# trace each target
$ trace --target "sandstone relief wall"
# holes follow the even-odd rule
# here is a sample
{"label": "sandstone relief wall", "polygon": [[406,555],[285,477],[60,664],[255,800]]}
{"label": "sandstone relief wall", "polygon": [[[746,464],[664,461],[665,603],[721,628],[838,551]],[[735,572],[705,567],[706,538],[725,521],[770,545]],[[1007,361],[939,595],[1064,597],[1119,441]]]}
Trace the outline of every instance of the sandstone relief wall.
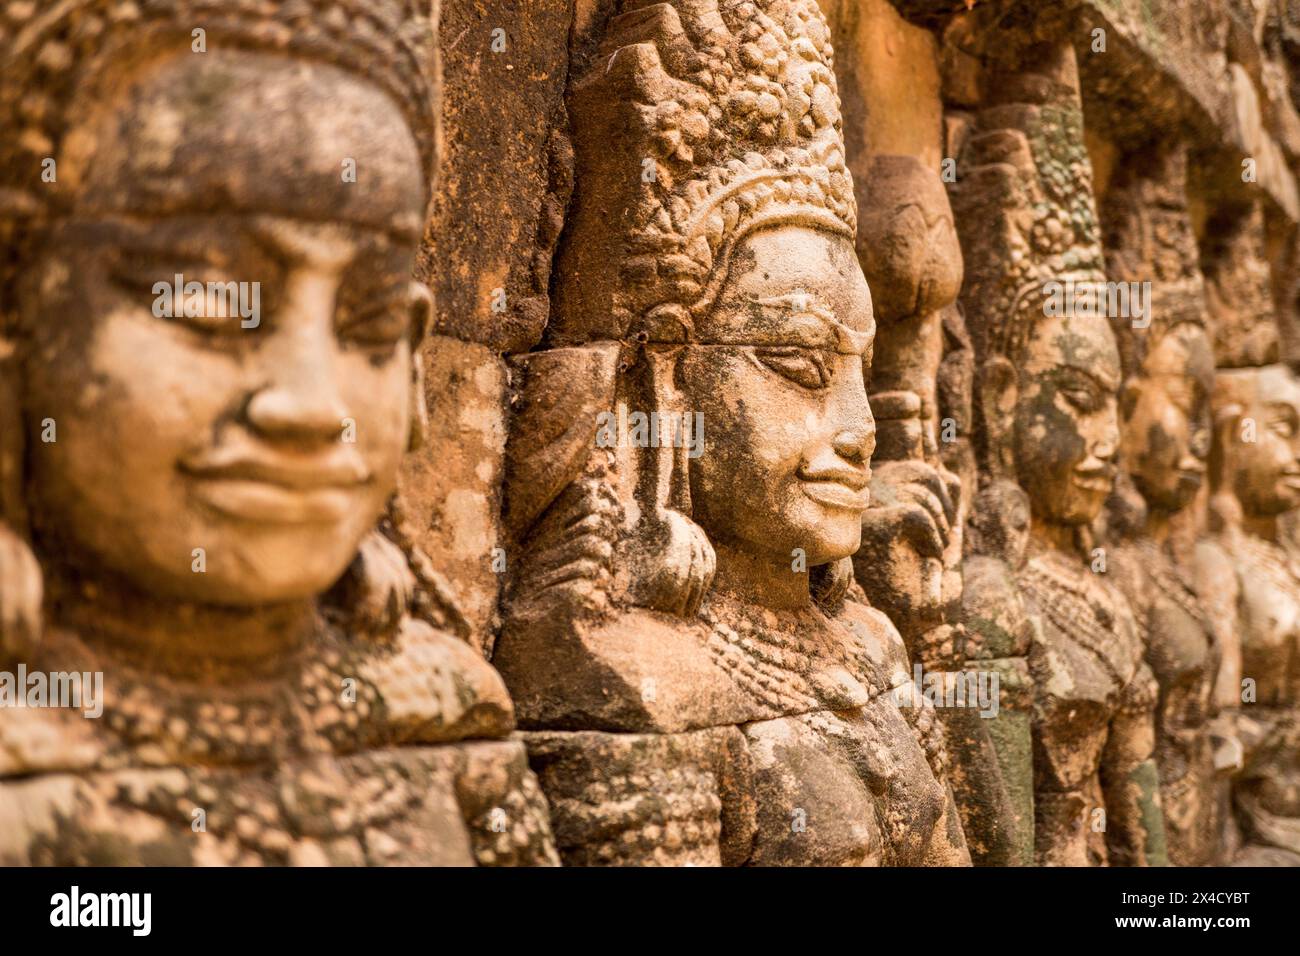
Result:
{"label": "sandstone relief wall", "polygon": [[1156,866],[1300,865],[1300,191],[1300,5],[1286,0],[663,0],[16,0],[0,7],[0,864]]}

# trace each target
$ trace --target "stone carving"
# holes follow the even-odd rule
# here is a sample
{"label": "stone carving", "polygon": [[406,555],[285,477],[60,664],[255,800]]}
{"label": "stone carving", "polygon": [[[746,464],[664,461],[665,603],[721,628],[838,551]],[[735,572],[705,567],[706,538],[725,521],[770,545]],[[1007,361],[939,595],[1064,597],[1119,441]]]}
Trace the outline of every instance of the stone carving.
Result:
{"label": "stone carving", "polygon": [[[1156,770],[1151,758],[1156,689],[1130,607],[1097,566],[1088,526],[1097,517],[1111,487],[1119,441],[1116,398],[1121,370],[1114,337],[1103,314],[1053,298],[1104,280],[1089,161],[1084,146],[1076,61],[1070,46],[1048,44],[1032,47],[996,66],[986,81],[987,101],[973,121],[958,165],[966,171],[951,190],[966,266],[964,304],[979,363],[977,404],[986,482],[975,505],[974,555],[963,570],[968,660],[1003,671],[1004,709],[1027,709],[1032,722],[1032,750],[1024,726],[1005,725],[995,740],[1020,821],[1033,814],[1033,856],[1039,864],[1120,865],[1163,864],[1165,852]],[[1031,704],[1015,696],[1028,685]]]}
{"label": "stone carving", "polygon": [[1206,229],[1205,249],[1202,254],[1207,263],[1206,286],[1207,305],[1213,316],[1214,350],[1218,364],[1230,367],[1262,367],[1280,361],[1280,345],[1267,255],[1263,209],[1259,203],[1251,203],[1244,209],[1228,208],[1212,218]]}
{"label": "stone carving", "polygon": [[[81,2],[7,5],[0,17],[0,109],[7,134],[0,143],[0,219],[5,247],[0,379],[16,410],[4,422],[1,594],[26,627],[3,620],[7,674],[68,672],[102,680],[101,720],[71,709],[3,709],[0,726],[0,862],[50,864],[554,863],[546,805],[512,730],[512,707],[500,678],[458,635],[465,627],[417,549],[393,491],[403,451],[422,431],[417,349],[429,312],[429,292],[411,279],[438,151],[437,62],[427,0]],[[241,312],[219,317],[213,299],[158,305],[172,278],[239,287]],[[33,618],[38,574],[45,593],[43,630]]]}
{"label": "stone carving", "polygon": [[[962,526],[965,517],[959,478],[941,462],[940,446],[956,441],[956,418],[939,419],[939,383],[947,340],[945,323],[961,322],[954,304],[963,278],[961,252],[947,196],[939,175],[911,156],[881,155],[874,158],[864,182],[859,185],[858,253],[871,289],[878,326],[869,392],[878,430],[869,508],[863,519],[863,545],[854,558],[856,577],[873,606],[886,612],[900,632],[915,664],[924,670],[922,685],[954,687],[962,681],[963,699],[939,710],[953,762],[952,783],[974,862],[981,864],[1011,863],[1014,812],[1000,772],[987,721],[996,718],[997,709],[966,695],[964,632],[960,626]],[[949,406],[970,401],[960,382],[949,381]]]}
{"label": "stone carving", "polygon": [[[562,859],[572,863],[959,864],[970,860],[948,788],[943,734],[932,707],[913,694],[905,645],[886,617],[866,605],[850,561],[860,542],[875,432],[863,376],[875,333],[871,295],[854,252],[855,202],[846,168],[828,30],[812,0],[757,0],[739,3],[625,3],[606,26],[604,48],[570,92],[575,157],[574,200],[557,264],[557,296],[542,350],[516,359],[515,417],[508,445],[505,520],[518,549],[494,660],[510,687],[553,815]],[[632,419],[655,412],[656,431]]]}
{"label": "stone carving", "polygon": [[[951,627],[945,626],[944,575],[960,558],[960,527],[955,527],[958,479],[940,465],[937,379],[944,346],[942,316],[955,301],[962,282],[961,254],[945,190],[937,175],[908,156],[877,156],[860,191],[862,195],[858,250],[872,293],[878,327],[869,392],[877,427],[877,445],[873,460],[872,505],[864,519],[864,545],[855,558],[859,579],[875,607],[885,611],[901,632],[913,655],[929,666],[942,667],[956,662]],[[896,511],[908,511],[908,518],[894,517]]]}
{"label": "stone carving", "polygon": [[1146,659],[1160,687],[1156,713],[1156,754],[1170,861],[1183,867],[1213,863],[1219,831],[1211,722],[1215,709],[1212,693],[1220,652],[1195,583],[1195,541],[1203,522],[1197,503],[1210,449],[1210,396],[1213,389],[1214,360],[1206,330],[1205,289],[1186,199],[1186,148],[1175,143],[1128,156],[1118,165],[1102,213],[1109,280],[1126,284],[1132,315],[1111,315],[1123,366],[1121,459],[1124,465],[1108,514],[1109,572],[1129,600],[1144,639]]}
{"label": "stone carving", "polygon": [[[1231,786],[1231,815],[1222,848],[1223,857],[1244,865],[1300,865],[1300,808],[1295,799],[1300,737],[1297,720],[1300,600],[1300,568],[1290,550],[1288,519],[1300,505],[1300,382],[1285,364],[1259,362],[1277,357],[1276,327],[1272,326],[1267,272],[1251,267],[1248,256],[1263,244],[1261,210],[1255,207],[1242,211],[1233,226],[1217,234],[1224,239],[1211,248],[1206,271],[1218,366],[1213,397],[1214,441],[1211,459],[1213,537],[1198,547],[1199,577],[1207,608],[1224,639],[1223,659],[1215,695],[1225,714],[1217,763],[1236,772]],[[1233,323],[1238,301],[1262,303],[1262,331]]]}
{"label": "stone carving", "polygon": [[877,0],[0,0],[0,864],[1300,865],[1300,117],[1295,108],[1300,0],[1143,4]]}

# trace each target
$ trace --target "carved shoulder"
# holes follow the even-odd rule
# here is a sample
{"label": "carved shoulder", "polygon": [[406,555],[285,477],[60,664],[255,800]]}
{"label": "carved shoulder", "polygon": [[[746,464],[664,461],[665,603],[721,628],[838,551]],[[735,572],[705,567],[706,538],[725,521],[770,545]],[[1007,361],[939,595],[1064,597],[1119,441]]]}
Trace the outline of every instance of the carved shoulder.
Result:
{"label": "carved shoulder", "polygon": [[1221,708],[1234,708],[1240,703],[1240,682],[1242,667],[1240,628],[1237,609],[1240,592],[1240,585],[1233,559],[1221,542],[1212,539],[1197,543],[1195,574],[1198,596],[1219,648],[1219,668],[1214,684],[1214,704]]}
{"label": "carved shoulder", "polygon": [[967,558],[963,564],[962,614],[967,636],[966,653],[967,659],[986,659],[1023,656],[1027,654],[1033,634],[1033,626],[1028,607],[1011,568],[1002,559],[978,555]]}
{"label": "carved shoulder", "polygon": [[473,738],[492,738],[507,735],[514,727],[513,710],[505,685],[494,669],[470,645],[415,618],[404,619],[393,647],[369,650],[358,659],[358,677],[373,686],[381,703],[382,723],[377,732],[392,739],[415,743],[437,743]]}

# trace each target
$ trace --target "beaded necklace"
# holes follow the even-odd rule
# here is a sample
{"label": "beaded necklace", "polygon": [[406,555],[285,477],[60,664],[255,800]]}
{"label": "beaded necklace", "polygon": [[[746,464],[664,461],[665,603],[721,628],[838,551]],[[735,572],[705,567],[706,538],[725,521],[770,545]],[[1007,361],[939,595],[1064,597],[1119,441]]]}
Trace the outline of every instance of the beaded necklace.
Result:
{"label": "beaded necklace", "polygon": [[1091,579],[1077,560],[1055,551],[1047,551],[1031,556],[1017,576],[1023,589],[1055,629],[1091,654],[1118,685],[1125,686],[1131,675],[1131,663],[1122,659],[1126,634],[1136,640],[1136,624],[1130,610],[1115,599],[1108,589]]}

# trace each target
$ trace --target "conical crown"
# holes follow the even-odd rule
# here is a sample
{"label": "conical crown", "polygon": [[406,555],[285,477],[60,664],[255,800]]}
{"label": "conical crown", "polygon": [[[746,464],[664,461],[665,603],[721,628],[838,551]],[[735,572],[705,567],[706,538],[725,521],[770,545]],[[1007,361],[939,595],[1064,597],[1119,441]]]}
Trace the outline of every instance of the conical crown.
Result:
{"label": "conical crown", "polygon": [[797,222],[853,236],[856,212],[850,176],[844,162],[840,112],[828,27],[814,0],[749,0],[739,3],[693,0],[649,4],[633,1],[611,22],[596,67],[577,83],[569,104],[575,130],[576,200],[560,262],[559,308],[548,334],[552,346],[601,340],[688,341],[726,273],[727,258],[739,239],[758,228],[782,222]]}

